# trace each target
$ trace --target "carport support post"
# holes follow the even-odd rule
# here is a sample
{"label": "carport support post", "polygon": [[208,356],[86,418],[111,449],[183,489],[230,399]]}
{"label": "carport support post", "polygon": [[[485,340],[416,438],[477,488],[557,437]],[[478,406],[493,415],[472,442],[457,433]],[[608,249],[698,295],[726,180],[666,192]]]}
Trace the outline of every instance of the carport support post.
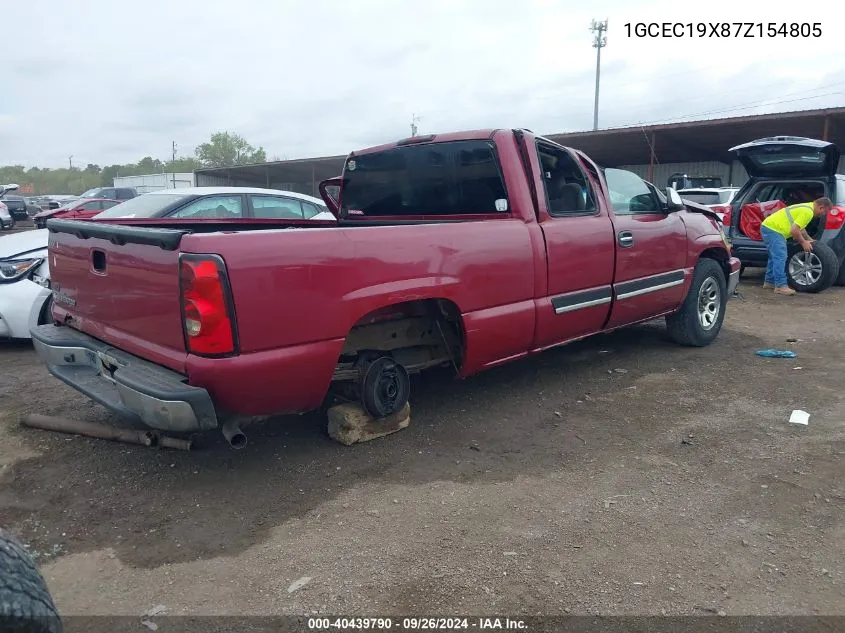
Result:
{"label": "carport support post", "polygon": [[827,114],[824,118],[823,130],[822,141],[829,141],[829,136],[830,118]]}
{"label": "carport support post", "polygon": [[270,172],[269,167],[265,167],[266,185],[266,186],[269,190],[270,187]]}
{"label": "carport support post", "polygon": [[654,164],[656,159],[655,150],[655,133],[652,131],[650,141],[650,158],[649,163],[648,176],[647,180],[653,184],[654,184]]}
{"label": "carport support post", "polygon": [[312,184],[312,193],[311,195],[316,197],[318,194],[316,184],[315,166],[312,163],[312,176],[311,180]]}

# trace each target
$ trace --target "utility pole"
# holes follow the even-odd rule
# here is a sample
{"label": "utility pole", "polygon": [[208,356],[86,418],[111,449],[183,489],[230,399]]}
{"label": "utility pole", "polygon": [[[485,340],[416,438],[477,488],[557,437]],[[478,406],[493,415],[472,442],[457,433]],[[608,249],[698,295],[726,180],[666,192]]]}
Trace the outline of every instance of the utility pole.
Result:
{"label": "utility pole", "polygon": [[590,30],[595,34],[592,45],[597,51],[595,93],[593,127],[594,131],[598,129],[598,115],[599,97],[600,75],[600,67],[601,49],[607,45],[607,39],[604,35],[608,27],[608,22],[606,18],[604,21],[598,22],[592,19]]}
{"label": "utility pole", "polygon": [[172,140],[172,160],[174,163],[176,159],[177,149],[176,142]]}
{"label": "utility pole", "polygon": [[69,163],[69,169],[72,170],[73,166],[72,164],[72,160],[73,156],[72,155],[68,157]]}
{"label": "utility pole", "polygon": [[410,125],[411,129],[411,136],[416,138],[418,131],[417,122],[419,122],[421,118],[414,114],[412,116],[412,120]]}

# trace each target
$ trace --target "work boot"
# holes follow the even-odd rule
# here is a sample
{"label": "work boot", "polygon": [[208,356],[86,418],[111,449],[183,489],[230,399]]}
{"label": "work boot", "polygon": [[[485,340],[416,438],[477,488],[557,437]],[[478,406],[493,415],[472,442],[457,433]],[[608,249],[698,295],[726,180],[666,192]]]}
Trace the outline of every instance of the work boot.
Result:
{"label": "work boot", "polygon": [[784,287],[779,287],[774,290],[774,293],[778,295],[791,296],[798,294],[796,291],[788,286],[782,286]]}
{"label": "work boot", "polygon": [[774,289],[775,285],[771,282],[765,281],[762,287],[764,289]]}

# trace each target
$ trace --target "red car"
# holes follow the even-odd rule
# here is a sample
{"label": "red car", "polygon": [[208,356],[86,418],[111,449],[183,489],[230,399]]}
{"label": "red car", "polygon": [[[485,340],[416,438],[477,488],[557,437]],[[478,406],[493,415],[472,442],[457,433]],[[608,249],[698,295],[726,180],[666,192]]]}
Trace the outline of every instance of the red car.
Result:
{"label": "red car", "polygon": [[45,228],[47,220],[52,218],[75,219],[88,219],[97,215],[103,211],[121,203],[122,201],[110,199],[96,198],[98,199],[80,199],[60,208],[43,211],[34,215],[33,218],[36,228]]}
{"label": "red car", "polygon": [[408,374],[439,366],[451,367],[460,378],[579,339],[665,316],[670,337],[680,345],[705,346],[717,339],[741,264],[732,257],[715,213],[684,203],[673,188],[663,194],[631,171],[600,168],[584,154],[523,130],[501,129],[416,137],[348,155],[342,177],[322,182],[321,192],[337,221],[290,220],[269,225],[247,219],[224,230],[200,221],[118,219],[50,222],[49,257],[53,286],[53,323],[31,328],[35,348],[54,376],[116,412],[153,429],[188,432],[221,428],[232,446],[242,446],[246,438],[234,422],[240,417],[302,412],[319,408],[333,386],[355,395],[369,414],[379,419],[404,409],[411,391]]}

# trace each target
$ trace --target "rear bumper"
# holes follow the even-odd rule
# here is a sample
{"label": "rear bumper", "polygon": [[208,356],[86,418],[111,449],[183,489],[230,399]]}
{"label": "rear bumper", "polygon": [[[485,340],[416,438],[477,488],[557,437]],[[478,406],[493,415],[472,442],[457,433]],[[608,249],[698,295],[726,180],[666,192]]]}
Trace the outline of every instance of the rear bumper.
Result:
{"label": "rear bumper", "polygon": [[185,432],[209,430],[218,427],[218,419],[209,393],[204,389],[187,385],[185,376],[126,353],[71,328],[51,324],[33,327],[31,333],[34,346],[39,357],[47,366],[50,373],[72,387],[111,410],[133,421],[154,429],[173,432]]}
{"label": "rear bumper", "polygon": [[728,278],[727,287],[728,296],[731,296],[735,291],[738,285],[739,281],[741,266],[741,261],[735,257],[731,257],[729,261],[730,271]]}

